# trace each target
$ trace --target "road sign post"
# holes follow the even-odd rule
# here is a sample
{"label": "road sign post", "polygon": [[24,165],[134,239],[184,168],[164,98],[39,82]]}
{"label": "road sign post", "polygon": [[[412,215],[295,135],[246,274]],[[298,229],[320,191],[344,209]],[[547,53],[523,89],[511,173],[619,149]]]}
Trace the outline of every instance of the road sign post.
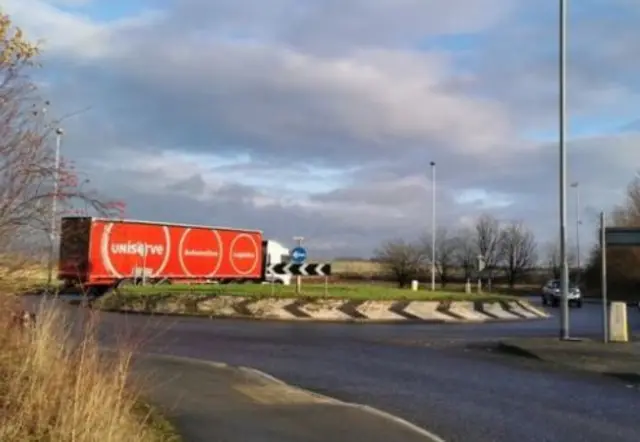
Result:
{"label": "road sign post", "polygon": [[600,228],[601,264],[601,286],[602,308],[603,342],[608,343],[608,311],[607,288],[607,270],[606,253],[607,249],[606,244],[606,225],[605,212],[600,212]]}
{"label": "road sign post", "polygon": [[[292,238],[297,242],[297,246],[291,252],[291,258],[295,264],[300,264],[306,260],[307,254],[306,250],[302,246],[302,242],[305,238],[301,236],[299,236]],[[302,281],[301,276],[296,276],[296,294],[299,295],[301,294],[301,283]]]}
{"label": "road sign post", "polygon": [[482,255],[478,255],[477,258],[477,270],[478,274],[477,285],[477,292],[479,295],[482,291],[482,281],[481,274],[484,270],[486,267],[486,263],[484,258]]}

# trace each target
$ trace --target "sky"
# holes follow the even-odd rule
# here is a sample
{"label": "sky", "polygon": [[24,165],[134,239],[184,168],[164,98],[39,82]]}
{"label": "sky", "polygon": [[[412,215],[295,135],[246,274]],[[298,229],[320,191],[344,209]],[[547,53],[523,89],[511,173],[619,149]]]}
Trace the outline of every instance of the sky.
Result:
{"label": "sky", "polygon": [[[490,214],[503,222],[522,221],[533,229],[541,245],[558,241],[558,0],[5,0],[2,7],[32,39],[41,41],[43,66],[37,78],[56,115],[65,115],[63,153],[74,160],[103,194],[125,201],[129,218],[263,229],[266,236],[292,245],[292,236],[304,236],[310,256],[367,256],[386,239],[413,239],[431,229],[431,160],[436,162],[437,224],[452,229],[471,225],[480,214]],[[598,212],[623,201],[625,188],[640,168],[640,0],[582,0],[569,2],[568,109],[569,113],[568,182],[579,181],[580,206],[575,188],[568,191],[569,241],[574,241],[576,213],[583,219],[582,242],[593,243]]]}

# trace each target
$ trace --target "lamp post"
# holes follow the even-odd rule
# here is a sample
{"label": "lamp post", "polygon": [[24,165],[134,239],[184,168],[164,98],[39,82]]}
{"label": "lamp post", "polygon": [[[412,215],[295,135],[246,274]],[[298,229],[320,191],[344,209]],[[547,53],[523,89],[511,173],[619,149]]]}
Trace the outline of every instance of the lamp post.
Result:
{"label": "lamp post", "polygon": [[430,162],[431,170],[432,200],[432,211],[431,234],[431,290],[435,291],[436,260],[436,163],[433,161]]}
{"label": "lamp post", "polygon": [[60,163],[61,143],[64,132],[62,128],[58,127],[55,132],[56,134],[53,179],[53,190],[50,219],[50,246],[48,270],[48,285],[51,286],[53,279],[53,270],[55,258],[57,233],[57,209],[59,194],[59,181]]}
{"label": "lamp post", "polygon": [[566,162],[567,158],[566,149],[567,116],[566,81],[567,20],[567,0],[559,0],[559,57],[558,61],[559,67],[558,71],[559,89],[559,111],[558,115],[559,131],[559,210],[560,255],[561,267],[561,306],[560,329],[560,339],[568,340],[570,336],[569,329],[568,288],[568,272],[566,231],[567,209],[566,197],[567,193]]}

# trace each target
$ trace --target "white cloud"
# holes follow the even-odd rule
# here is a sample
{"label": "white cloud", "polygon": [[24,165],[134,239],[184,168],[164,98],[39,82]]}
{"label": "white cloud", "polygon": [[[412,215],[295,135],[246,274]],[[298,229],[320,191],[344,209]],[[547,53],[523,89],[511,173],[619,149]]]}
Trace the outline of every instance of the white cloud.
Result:
{"label": "white cloud", "polygon": [[[405,235],[412,238],[428,228],[430,201],[429,161],[438,162],[438,222],[453,227],[464,225],[484,210],[502,219],[524,219],[543,237],[557,234],[557,149],[554,143],[532,141],[532,136],[555,138],[557,94],[554,46],[555,10],[550,5],[512,0],[429,2],[414,0],[311,0],[307,2],[276,0],[267,8],[258,0],[192,0],[145,2],[151,9],[107,21],[41,0],[9,0],[4,7],[33,37],[46,39],[46,59],[52,73],[45,86],[58,108],[71,111],[91,105],[92,110],[66,122],[65,153],[77,158],[106,192],[127,198],[132,216],[189,222],[240,225],[260,228],[283,239],[299,233],[315,240],[316,247],[351,255],[370,251],[383,237]],[[584,205],[594,209],[612,204],[640,164],[637,132],[618,132],[616,127],[639,120],[637,62],[634,55],[640,33],[631,19],[608,31],[586,12],[572,19],[570,70],[571,129],[583,136],[570,142],[570,180],[580,180]],[[610,7],[631,17],[632,11],[620,1]]]}

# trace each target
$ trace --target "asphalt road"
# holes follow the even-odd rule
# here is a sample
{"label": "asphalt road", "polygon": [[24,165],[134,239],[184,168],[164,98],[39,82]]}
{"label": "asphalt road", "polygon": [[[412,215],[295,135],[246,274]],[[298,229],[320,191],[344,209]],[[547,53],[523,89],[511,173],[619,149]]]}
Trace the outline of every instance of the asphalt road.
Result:
{"label": "asphalt road", "polygon": [[[448,441],[506,442],[579,441],[640,441],[640,426],[638,422],[640,391],[617,381],[592,375],[545,369],[517,359],[467,349],[469,343],[512,336],[554,336],[558,329],[558,316],[545,320],[473,325],[362,325],[213,320],[194,318],[130,316],[101,313],[103,320],[102,338],[107,345],[121,339],[138,342],[142,351],[190,357],[258,368],[293,384],[343,400],[368,404],[397,415],[434,432]],[[600,305],[586,305],[581,309],[571,309],[573,336],[596,336],[601,328]],[[640,330],[640,312],[631,308],[629,313],[632,329]]]}

